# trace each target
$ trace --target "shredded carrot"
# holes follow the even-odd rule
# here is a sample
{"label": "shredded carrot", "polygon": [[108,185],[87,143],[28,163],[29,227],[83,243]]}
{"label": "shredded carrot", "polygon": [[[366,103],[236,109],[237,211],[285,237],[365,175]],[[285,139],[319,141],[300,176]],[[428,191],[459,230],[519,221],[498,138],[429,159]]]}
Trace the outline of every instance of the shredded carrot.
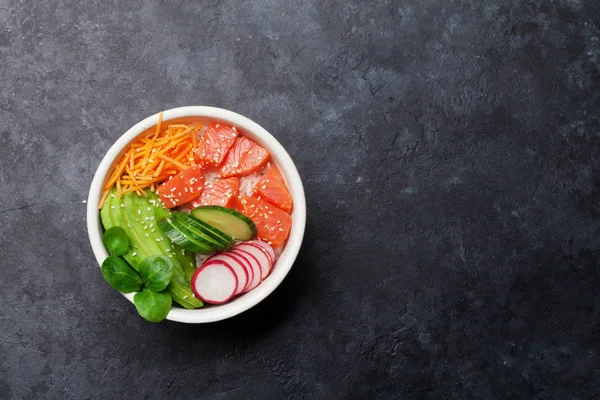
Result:
{"label": "shredded carrot", "polygon": [[188,167],[184,164],[180,163],[180,162],[166,156],[162,155],[160,156],[158,156],[162,159],[169,162],[175,166],[179,167],[182,170],[187,168]]}
{"label": "shredded carrot", "polygon": [[163,124],[161,112],[155,130],[149,132],[131,142],[126,151],[113,165],[106,179],[99,207],[102,208],[110,190],[116,185],[118,195],[121,196],[126,193],[135,192],[141,196],[146,194],[144,189],[149,188],[154,192],[160,183],[183,170],[195,165],[194,156],[194,150],[198,142],[196,136],[202,125],[201,123],[183,124]]}

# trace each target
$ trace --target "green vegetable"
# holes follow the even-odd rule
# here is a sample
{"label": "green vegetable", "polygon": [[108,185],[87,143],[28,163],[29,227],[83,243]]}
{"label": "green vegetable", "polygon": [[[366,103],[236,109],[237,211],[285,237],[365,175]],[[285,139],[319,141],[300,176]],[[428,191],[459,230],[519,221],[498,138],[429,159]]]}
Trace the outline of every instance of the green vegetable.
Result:
{"label": "green vegetable", "polygon": [[104,277],[111,287],[123,293],[129,293],[137,291],[141,289],[143,282],[138,273],[129,266],[124,260],[119,257],[113,256],[108,256],[101,265],[101,270]]}
{"label": "green vegetable", "polygon": [[192,216],[217,229],[235,240],[245,241],[254,238],[257,233],[256,227],[252,220],[235,210],[219,206],[200,206],[191,211]]}
{"label": "green vegetable", "polygon": [[172,216],[159,221],[159,226],[163,232],[167,235],[172,242],[191,252],[203,254],[210,253],[223,249],[223,245],[214,243],[209,241],[205,237],[190,230],[188,228],[185,224],[180,223]]}
{"label": "green vegetable", "polygon": [[120,256],[124,255],[128,252],[130,243],[129,238],[127,234],[123,228],[116,226],[114,226],[105,232],[102,239],[104,245],[108,251],[111,256]]}
{"label": "green vegetable", "polygon": [[190,279],[196,269],[192,254],[184,252],[179,246],[172,244],[168,237],[157,226],[157,221],[170,215],[170,213],[161,203],[157,195],[149,190],[145,192],[146,196],[138,196],[134,193],[128,193],[119,198],[115,189],[113,188],[107,198],[100,214],[105,229],[109,229],[114,226],[119,226],[125,230],[130,240],[130,249],[123,257],[135,270],[139,271],[143,260],[152,255],[160,255],[165,256],[173,262],[173,276],[167,287],[167,291],[175,302],[188,309],[195,309],[203,306],[202,302],[194,296],[190,286]]}
{"label": "green vegetable", "polygon": [[139,314],[148,321],[153,322],[159,322],[165,319],[171,309],[172,303],[171,296],[165,292],[158,293],[146,288],[142,291],[134,295],[134,303]]}
{"label": "green vegetable", "polygon": [[169,237],[172,242],[194,253],[209,253],[224,250],[231,246],[234,242],[233,238],[204,222],[195,218],[187,213],[176,212],[159,221],[159,226],[164,233]]}
{"label": "green vegetable", "polygon": [[218,229],[196,218],[189,214],[181,212],[176,212],[172,215],[177,221],[183,224],[190,229],[205,237],[205,240],[215,243],[219,246],[224,246],[229,247],[234,243],[234,239],[230,236],[224,233]]}
{"label": "green vegetable", "polygon": [[159,292],[165,289],[171,280],[173,275],[173,264],[169,258],[159,255],[154,255],[146,258],[141,264],[139,272],[144,282],[145,288],[150,289],[156,292]]}

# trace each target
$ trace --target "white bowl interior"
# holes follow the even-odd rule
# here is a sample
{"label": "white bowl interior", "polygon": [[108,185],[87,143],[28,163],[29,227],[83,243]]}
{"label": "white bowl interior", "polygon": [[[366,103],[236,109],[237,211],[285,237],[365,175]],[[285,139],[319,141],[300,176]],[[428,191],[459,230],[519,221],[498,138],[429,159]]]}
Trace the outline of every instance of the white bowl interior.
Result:
{"label": "white bowl interior", "polygon": [[[163,122],[183,117],[195,117],[220,120],[239,128],[250,138],[267,148],[271,154],[272,160],[282,173],[294,202],[292,217],[292,226],[289,238],[270,275],[255,289],[223,305],[208,305],[196,310],[188,310],[174,306],[166,318],[169,320],[188,323],[202,323],[213,322],[229,318],[249,309],[268,296],[283,280],[291,268],[298,254],[304,234],[306,221],[306,204],[303,186],[296,167],[288,153],[270,133],[253,121],[239,114],[223,109],[204,106],[190,106],[163,111]],[[87,205],[87,221],[88,233],[93,251],[100,266],[108,254],[102,243],[102,227],[98,207],[105,178],[112,164],[131,141],[143,132],[157,123],[158,113],[139,122],[122,135],[109,150],[101,162],[96,172],[91,185]],[[133,293],[123,295],[133,303]]]}

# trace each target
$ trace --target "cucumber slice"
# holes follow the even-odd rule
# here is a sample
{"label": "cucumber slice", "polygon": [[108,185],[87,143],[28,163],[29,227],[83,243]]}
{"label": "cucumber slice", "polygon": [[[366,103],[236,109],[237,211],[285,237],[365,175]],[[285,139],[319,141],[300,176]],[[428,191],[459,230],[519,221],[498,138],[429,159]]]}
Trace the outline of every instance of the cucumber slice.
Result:
{"label": "cucumber slice", "polygon": [[236,240],[244,241],[249,240],[255,237],[257,233],[255,224],[246,216],[234,210],[219,206],[200,206],[191,211],[192,216],[210,225]]}
{"label": "cucumber slice", "polygon": [[220,247],[229,247],[234,243],[234,239],[221,231],[206,223],[186,213],[175,213],[175,219],[179,222],[184,224],[187,228],[196,232],[210,242],[216,243]]}
{"label": "cucumber slice", "polygon": [[188,232],[199,241],[205,244],[211,248],[215,251],[221,250],[226,248],[230,245],[228,243],[223,241],[217,240],[209,235],[201,229],[196,229],[186,221],[184,221],[179,217],[175,217],[174,222],[173,222],[178,229],[185,232]]}
{"label": "cucumber slice", "polygon": [[216,248],[211,243],[206,241],[201,237],[188,229],[182,224],[177,222],[172,217],[163,219],[158,222],[159,227],[167,236],[171,242],[185,249],[195,253],[211,253],[216,251]]}

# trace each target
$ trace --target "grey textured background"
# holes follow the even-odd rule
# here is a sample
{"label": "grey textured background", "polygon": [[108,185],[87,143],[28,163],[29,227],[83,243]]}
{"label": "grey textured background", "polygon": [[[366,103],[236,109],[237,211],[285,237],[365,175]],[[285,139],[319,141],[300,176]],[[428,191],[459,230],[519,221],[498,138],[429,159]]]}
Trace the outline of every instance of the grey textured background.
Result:
{"label": "grey textured background", "polygon": [[[0,399],[114,399],[118,398],[239,399],[295,398],[302,399],[449,399],[591,399],[600,397],[600,7],[598,0],[525,1],[521,0],[319,1],[20,1],[0,0]],[[129,303],[105,284],[92,255],[85,228],[85,197],[95,169],[111,143],[135,122],[162,109],[195,104],[214,105],[234,110],[259,122],[279,139],[295,160],[305,183],[309,213],[305,241],[296,265],[281,287],[258,307],[230,321],[204,326],[144,323]]]}

